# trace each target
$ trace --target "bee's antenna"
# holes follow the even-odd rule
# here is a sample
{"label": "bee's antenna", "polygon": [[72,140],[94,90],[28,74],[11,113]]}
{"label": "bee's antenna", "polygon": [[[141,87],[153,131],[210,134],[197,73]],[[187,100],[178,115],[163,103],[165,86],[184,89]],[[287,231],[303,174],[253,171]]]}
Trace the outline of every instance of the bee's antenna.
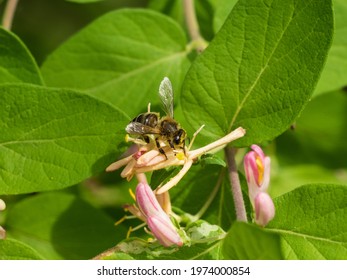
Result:
{"label": "bee's antenna", "polygon": [[200,132],[204,127],[205,125],[203,124],[193,135],[193,137],[188,147],[188,151],[190,150],[196,137],[199,132],[200,134]]}

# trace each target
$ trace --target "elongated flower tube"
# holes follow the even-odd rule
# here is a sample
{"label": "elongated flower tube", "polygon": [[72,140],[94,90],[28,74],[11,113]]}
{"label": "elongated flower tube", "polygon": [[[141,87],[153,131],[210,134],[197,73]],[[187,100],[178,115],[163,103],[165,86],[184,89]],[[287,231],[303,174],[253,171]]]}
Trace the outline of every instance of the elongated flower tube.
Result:
{"label": "elongated flower tube", "polygon": [[136,198],[137,204],[140,210],[145,217],[147,224],[149,228],[153,234],[162,245],[167,247],[175,244],[179,246],[183,245],[182,239],[177,232],[168,215],[164,211],[161,207],[149,185],[144,183],[139,183],[136,189]]}
{"label": "elongated flower tube", "polygon": [[[7,238],[6,237],[6,232],[4,228],[0,226],[0,240],[3,239]],[[6,205],[4,201],[1,198],[0,201],[0,211],[2,211],[6,209]]]}
{"label": "elongated flower tube", "polygon": [[267,190],[269,185],[270,179],[270,165],[271,161],[269,157],[266,156],[260,147],[256,145],[251,146],[252,151],[248,152],[245,156],[244,161],[244,166],[248,187],[249,197],[254,210],[255,210],[255,222],[260,225],[264,226],[271,220],[272,220],[275,214],[275,209],[271,197],[267,194]]}

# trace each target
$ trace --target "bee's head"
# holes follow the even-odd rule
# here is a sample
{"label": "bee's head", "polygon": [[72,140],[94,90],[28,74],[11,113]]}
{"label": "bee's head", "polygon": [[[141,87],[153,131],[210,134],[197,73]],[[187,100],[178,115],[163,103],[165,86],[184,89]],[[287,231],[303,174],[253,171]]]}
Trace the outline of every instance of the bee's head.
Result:
{"label": "bee's head", "polygon": [[186,136],[186,132],[182,129],[178,129],[174,134],[173,137],[173,141],[175,145],[179,145],[184,143],[187,135]]}

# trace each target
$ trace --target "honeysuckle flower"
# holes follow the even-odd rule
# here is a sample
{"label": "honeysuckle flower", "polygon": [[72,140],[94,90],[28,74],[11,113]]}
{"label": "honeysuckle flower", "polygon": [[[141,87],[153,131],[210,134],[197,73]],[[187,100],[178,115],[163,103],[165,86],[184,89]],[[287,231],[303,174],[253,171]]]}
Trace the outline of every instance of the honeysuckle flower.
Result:
{"label": "honeysuckle flower", "polygon": [[[0,226],[0,239],[5,239],[6,237],[6,232],[4,228]],[[1,199],[0,200],[0,211],[1,211],[5,210],[6,206],[5,202]]]}
{"label": "honeysuckle flower", "polygon": [[145,218],[147,224],[149,228],[153,234],[162,245],[167,247],[175,244],[179,246],[184,245],[181,238],[169,217],[164,211],[160,205],[154,193],[148,184],[139,183],[136,189],[136,200],[138,207]]}
{"label": "honeysuckle flower", "polygon": [[[156,191],[157,195],[163,194],[178,183],[187,172],[195,161],[201,156],[209,152],[215,152],[225,147],[228,143],[244,136],[245,135],[245,131],[241,126],[230,133],[214,142],[195,150],[190,150],[190,146],[181,151],[176,151],[164,143],[161,147],[165,153],[165,155],[159,151],[155,144],[151,143],[146,143],[138,139],[135,139],[128,137],[128,140],[132,141],[137,144],[137,148],[132,154],[113,163],[107,167],[106,171],[113,171],[122,167],[125,166],[121,174],[122,177],[130,180],[135,174],[148,172],[172,166],[182,166],[182,168],[175,177],[174,177],[164,185],[159,187]],[[201,129],[202,127],[194,134],[193,139]]]}
{"label": "honeysuckle flower", "polygon": [[275,208],[272,200],[270,196],[265,192],[261,192],[259,193],[258,193],[255,199],[255,221],[258,225],[262,226],[266,226],[274,217],[275,213]]}
{"label": "honeysuckle flower", "polygon": [[247,181],[248,185],[249,195],[253,206],[254,206],[255,196],[260,192],[266,192],[268,188],[270,180],[270,158],[265,156],[264,153],[260,147],[256,145],[251,145],[252,150],[245,155],[244,160],[244,167]]}
{"label": "honeysuckle flower", "polygon": [[271,198],[267,193],[268,188],[270,180],[270,165],[271,161],[269,157],[266,156],[260,147],[256,145],[252,145],[251,148],[253,150],[247,153],[244,158],[244,166],[248,187],[249,197],[254,210],[255,210],[255,222],[260,225],[264,226],[271,220],[272,220],[275,214],[275,210],[274,205]]}

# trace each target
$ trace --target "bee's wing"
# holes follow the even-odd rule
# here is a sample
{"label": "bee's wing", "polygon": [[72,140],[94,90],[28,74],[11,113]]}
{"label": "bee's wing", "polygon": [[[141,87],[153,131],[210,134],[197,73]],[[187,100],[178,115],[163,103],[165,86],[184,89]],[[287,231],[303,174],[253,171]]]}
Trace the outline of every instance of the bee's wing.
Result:
{"label": "bee's wing", "polygon": [[161,132],[156,128],[154,128],[143,124],[139,122],[130,122],[127,126],[125,130],[130,134],[137,134],[141,135],[146,134],[158,134]]}
{"label": "bee's wing", "polygon": [[174,97],[173,92],[172,85],[170,81],[166,76],[161,83],[159,89],[159,93],[161,101],[162,101],[163,109],[167,115],[171,117],[172,119],[174,116],[173,108],[174,102]]}

